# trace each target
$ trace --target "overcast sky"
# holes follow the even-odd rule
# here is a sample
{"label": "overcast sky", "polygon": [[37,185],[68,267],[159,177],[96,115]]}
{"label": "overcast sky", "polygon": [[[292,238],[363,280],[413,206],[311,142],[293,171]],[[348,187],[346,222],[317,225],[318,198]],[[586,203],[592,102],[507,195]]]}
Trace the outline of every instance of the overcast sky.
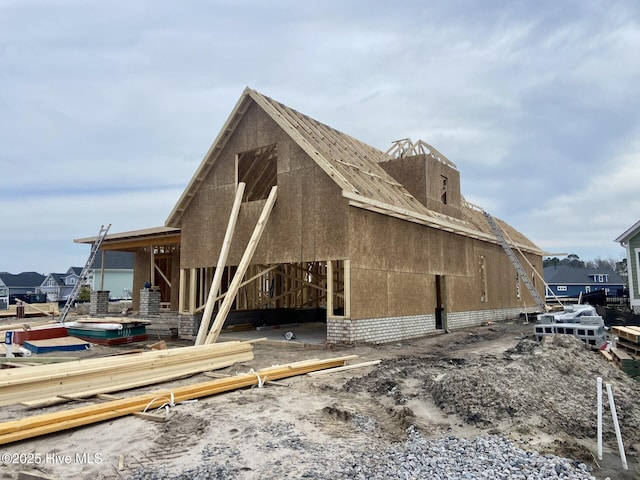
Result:
{"label": "overcast sky", "polygon": [[394,140],[408,137],[430,143],[459,166],[464,197],[519,229],[547,252],[577,253],[582,259],[623,258],[624,250],[612,240],[640,219],[640,2],[634,0],[440,1],[283,1],[0,0],[0,271],[64,272],[70,266],[84,266],[90,247],[73,243],[73,239],[96,235],[102,224],[112,224],[111,233],[162,225],[245,88],[250,87],[320,121],[385,151]]}

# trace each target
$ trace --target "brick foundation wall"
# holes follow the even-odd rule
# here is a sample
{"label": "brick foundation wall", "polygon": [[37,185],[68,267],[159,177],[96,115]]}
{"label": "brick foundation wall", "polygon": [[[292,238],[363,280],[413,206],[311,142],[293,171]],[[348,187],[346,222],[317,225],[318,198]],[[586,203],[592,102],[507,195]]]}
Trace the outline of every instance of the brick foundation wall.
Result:
{"label": "brick foundation wall", "polygon": [[[537,310],[535,306],[526,308],[517,307],[501,309],[494,309],[474,311],[447,313],[447,329],[454,330],[487,324],[489,322],[498,322],[519,317],[520,314],[525,312],[532,313]],[[530,320],[535,321],[535,317]]]}
{"label": "brick foundation wall", "polygon": [[141,315],[140,317],[147,320],[152,323],[146,326],[146,331],[149,336],[149,341],[156,339],[177,339],[179,335],[179,316],[175,313],[159,313],[161,314],[146,317]]}
{"label": "brick foundation wall", "polygon": [[202,314],[193,315],[183,314],[178,315],[178,333],[181,338],[188,338],[197,336],[198,330],[201,322]]}
{"label": "brick foundation wall", "polygon": [[[358,342],[378,344],[422,337],[437,331],[435,327],[435,314],[353,320],[341,317],[327,317],[327,343],[351,343]],[[533,307],[526,309],[517,307],[513,308],[447,313],[446,317],[446,325],[448,330],[462,329],[486,324],[490,321],[495,322],[519,317],[524,311],[533,312],[537,309]]]}
{"label": "brick foundation wall", "polygon": [[359,342],[379,344],[424,336],[435,331],[435,314],[430,315],[420,315],[401,317],[391,317],[356,320],[346,319],[342,317],[327,317],[327,343],[348,343]]}

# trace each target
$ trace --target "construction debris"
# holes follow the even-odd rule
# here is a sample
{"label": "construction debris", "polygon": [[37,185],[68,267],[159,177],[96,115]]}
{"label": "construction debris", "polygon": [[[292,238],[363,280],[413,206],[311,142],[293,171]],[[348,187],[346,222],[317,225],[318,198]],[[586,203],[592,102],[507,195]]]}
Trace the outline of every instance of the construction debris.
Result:
{"label": "construction debris", "polygon": [[223,392],[255,385],[262,386],[266,380],[275,380],[303,374],[322,369],[343,366],[347,360],[354,359],[353,355],[322,360],[302,361],[263,369],[243,374],[163,391],[150,393],[129,398],[58,412],[30,417],[0,424],[0,444],[6,444],[42,435],[102,421],[165,406],[173,407],[178,403]]}
{"label": "construction debris", "polygon": [[612,334],[615,338],[615,347],[611,348],[610,351],[613,361],[618,368],[633,378],[640,379],[640,327],[634,326],[617,326],[612,328]]}

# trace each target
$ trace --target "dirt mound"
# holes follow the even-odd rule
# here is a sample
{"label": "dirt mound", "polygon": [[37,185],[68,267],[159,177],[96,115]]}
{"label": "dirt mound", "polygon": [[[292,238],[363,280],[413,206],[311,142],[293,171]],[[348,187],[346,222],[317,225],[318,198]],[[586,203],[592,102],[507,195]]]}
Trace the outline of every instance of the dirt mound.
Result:
{"label": "dirt mound", "polygon": [[[430,357],[405,357],[384,361],[380,368],[366,376],[348,381],[345,385],[346,391],[366,391],[373,395],[384,396],[398,405],[404,405],[413,398],[429,397],[447,415],[456,415],[464,424],[505,434],[512,433],[521,438],[527,438],[539,433],[578,439],[593,439],[596,435],[596,378],[600,376],[612,386],[625,441],[632,449],[640,445],[640,406],[637,401],[640,386],[575,337],[569,336],[547,337],[541,342],[525,338],[501,355],[483,355],[476,358],[442,357],[436,360]],[[609,416],[604,421],[604,440],[615,443],[615,433]],[[566,443],[564,450],[573,451],[583,457],[582,447]],[[418,382],[418,386],[408,384],[408,378]],[[609,407],[605,395],[605,408]]]}

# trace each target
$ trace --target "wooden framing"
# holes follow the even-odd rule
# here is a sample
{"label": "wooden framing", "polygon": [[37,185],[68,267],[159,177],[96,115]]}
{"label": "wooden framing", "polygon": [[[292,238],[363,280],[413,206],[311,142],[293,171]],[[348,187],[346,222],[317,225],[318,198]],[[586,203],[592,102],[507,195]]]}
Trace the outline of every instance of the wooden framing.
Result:
{"label": "wooden framing", "polygon": [[[431,318],[438,309],[451,313],[490,310],[505,314],[515,308],[527,308],[528,292],[518,296],[510,281],[507,289],[502,278],[512,278],[512,266],[479,208],[465,201],[460,190],[460,175],[455,165],[428,143],[403,138],[386,153],[317,121],[247,87],[162,228],[153,234],[179,238],[179,264],[173,264],[175,275],[161,275],[153,265],[153,252],[148,252],[136,271],[152,271],[157,283],[179,285],[179,295],[171,303],[180,313],[204,316],[195,342],[200,343],[214,313],[218,311],[212,337],[230,311],[272,309],[326,309],[327,320],[337,317],[355,321],[389,319],[410,322],[418,315],[425,319],[424,331],[431,329]],[[265,202],[264,193],[276,183],[280,200],[264,229],[264,236],[248,261],[243,254]],[[510,243],[534,269],[541,270],[542,251],[519,231],[498,220],[498,224]],[[223,227],[224,220],[233,215],[233,202],[241,179],[252,185],[239,211],[231,244]],[[136,239],[123,235],[113,239],[113,245],[135,245]],[[435,281],[447,277],[447,289],[437,300]],[[478,269],[479,257],[485,258],[485,269]],[[349,323],[345,328],[365,332]],[[228,248],[228,255],[217,255]]]}
{"label": "wooden framing", "polygon": [[215,342],[224,323],[234,300],[235,300],[239,286],[256,249],[266,225],[277,197],[277,186],[273,186],[271,190],[243,256],[229,288],[226,296],[218,312],[204,343],[210,344]]}
{"label": "wooden framing", "polygon": [[154,392],[123,399],[109,401],[95,405],[46,414],[0,423],[0,445],[7,444],[38,436],[124,416],[147,409],[154,409],[166,404],[173,404],[241,388],[262,384],[268,380],[276,380],[304,374],[324,369],[345,366],[347,361],[358,357],[352,355],[321,360],[309,360],[261,369],[257,371],[185,386],[174,388],[165,392]]}
{"label": "wooden framing", "polygon": [[230,216],[217,265],[208,296],[200,327],[197,335],[195,345],[203,345],[207,334],[215,302],[214,298],[219,292],[222,280],[222,275],[224,267],[226,263],[236,223],[244,193],[246,184],[240,181]]}
{"label": "wooden framing", "polygon": [[[312,307],[317,308],[326,308],[332,317],[348,317],[350,313],[350,260],[334,260],[325,262],[305,262],[298,264],[286,264],[266,265],[256,264],[248,266],[243,280],[239,284],[235,302],[231,302],[232,310],[253,310],[279,308],[299,309]],[[230,285],[228,281],[223,287],[224,291],[211,299],[214,308],[219,310],[222,302],[226,297]],[[221,277],[228,280],[233,277],[233,273],[238,267],[223,267]],[[211,291],[204,291],[206,284],[200,284],[196,297],[201,298],[206,296],[209,300]],[[195,313],[204,311],[207,304],[199,303],[194,308]],[[198,269],[197,276],[208,276],[211,269]],[[331,308],[328,304],[328,297],[332,297]],[[182,278],[186,276],[183,269]],[[328,273],[331,268],[332,274]],[[330,283],[329,278],[333,279]]]}
{"label": "wooden framing", "polygon": [[27,368],[0,371],[0,406],[23,402],[26,406],[35,407],[60,402],[60,396],[81,398],[101,393],[108,393],[170,380],[182,376],[225,367],[241,361],[248,361],[253,359],[252,345],[247,342],[224,342],[217,345],[185,347],[168,350],[160,350],[128,355],[89,359]]}

